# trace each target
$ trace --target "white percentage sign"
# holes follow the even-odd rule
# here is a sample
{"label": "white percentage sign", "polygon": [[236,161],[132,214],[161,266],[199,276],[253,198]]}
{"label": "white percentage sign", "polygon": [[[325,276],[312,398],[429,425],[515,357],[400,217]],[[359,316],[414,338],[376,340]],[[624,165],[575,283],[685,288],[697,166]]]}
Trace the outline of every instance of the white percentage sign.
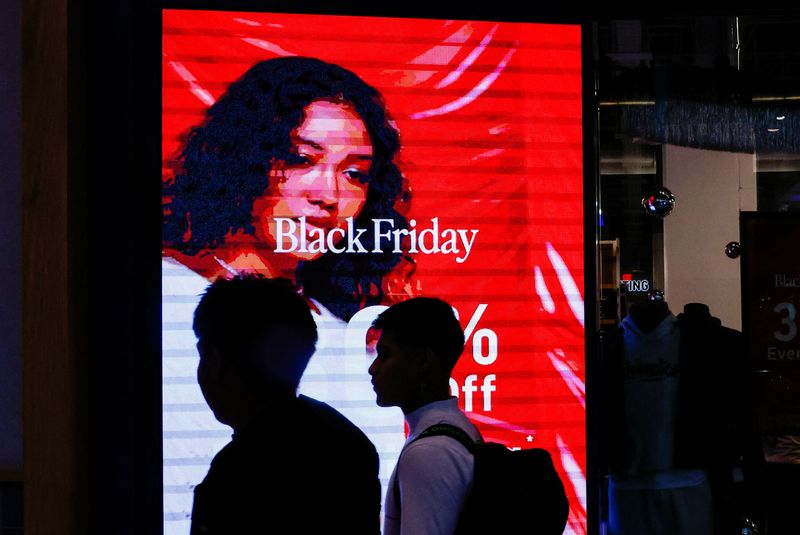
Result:
{"label": "white percentage sign", "polygon": [[[482,328],[475,331],[478,323],[489,304],[479,304],[468,323],[465,332],[465,342],[472,336],[473,356],[476,363],[483,365],[488,365],[493,363],[497,359],[498,353],[498,338],[496,333],[492,330],[488,328]],[[487,354],[483,355],[483,341],[487,340]]]}

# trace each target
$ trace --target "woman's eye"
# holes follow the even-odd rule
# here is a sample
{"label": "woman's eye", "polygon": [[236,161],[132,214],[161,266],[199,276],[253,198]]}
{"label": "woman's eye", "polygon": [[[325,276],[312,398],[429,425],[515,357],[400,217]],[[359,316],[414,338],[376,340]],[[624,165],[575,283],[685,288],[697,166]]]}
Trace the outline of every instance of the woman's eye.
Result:
{"label": "woman's eye", "polygon": [[308,166],[313,164],[313,157],[310,155],[301,153],[297,155],[297,165],[300,166]]}
{"label": "woman's eye", "polygon": [[362,183],[366,182],[368,174],[365,172],[358,169],[351,169],[344,170],[344,174],[345,174],[349,180],[353,182],[358,181]]}

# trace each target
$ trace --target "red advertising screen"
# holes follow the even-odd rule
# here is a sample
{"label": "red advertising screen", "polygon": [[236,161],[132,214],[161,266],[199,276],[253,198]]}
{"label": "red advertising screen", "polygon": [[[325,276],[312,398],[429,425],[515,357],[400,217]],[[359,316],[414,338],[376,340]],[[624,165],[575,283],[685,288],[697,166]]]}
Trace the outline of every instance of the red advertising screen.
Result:
{"label": "red advertising screen", "polygon": [[[197,354],[190,321],[199,296],[214,277],[250,271],[293,277],[313,303],[321,340],[300,384],[300,392],[329,403],[361,428],[379,450],[384,491],[406,435],[400,409],[377,407],[367,370],[374,356],[368,327],[377,314],[393,303],[415,296],[438,296],[454,306],[465,330],[466,347],[450,381],[452,393],[485,438],[515,448],[540,447],[550,451],[571,500],[566,533],[586,534],[586,442],[585,427],[583,153],[581,28],[577,25],[204,11],[164,10],[163,15],[162,141],[164,202],[163,295],[163,442],[165,534],[188,534],[194,486],[202,480],[215,453],[230,440],[231,429],[217,422],[205,403],[196,380]],[[371,89],[363,96],[318,99],[294,111],[291,98],[275,97],[269,113],[250,102],[233,103],[231,85],[253,69],[262,69],[265,79],[281,78],[300,64],[341,75]],[[196,146],[208,147],[213,134],[219,144],[212,152],[228,157],[226,164],[205,161]],[[297,163],[262,156],[281,144],[294,146]],[[254,123],[279,108],[287,120]],[[226,120],[211,133],[209,111]],[[301,171],[286,179],[277,168],[288,165]],[[360,98],[369,104],[349,105]]]}

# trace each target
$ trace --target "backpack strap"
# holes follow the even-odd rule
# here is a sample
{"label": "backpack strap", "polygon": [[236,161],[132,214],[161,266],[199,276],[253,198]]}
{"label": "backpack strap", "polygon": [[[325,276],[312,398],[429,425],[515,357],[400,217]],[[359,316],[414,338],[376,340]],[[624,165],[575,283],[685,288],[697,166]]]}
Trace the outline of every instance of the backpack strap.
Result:
{"label": "backpack strap", "polygon": [[473,448],[476,443],[465,431],[458,427],[447,423],[439,423],[431,426],[426,429],[415,438],[411,443],[415,442],[420,439],[431,436],[447,436],[456,440],[460,443],[471,453],[473,453]]}
{"label": "backpack strap", "polygon": [[[426,429],[406,445],[407,446],[423,438],[434,436],[447,436],[459,442],[472,454],[474,446],[478,442],[482,442],[482,440],[474,441],[465,431],[458,427],[447,423],[439,423],[431,426]],[[397,467],[397,471],[394,482],[394,500],[398,513],[401,509],[401,505],[399,489],[399,464],[400,460],[398,457]]]}

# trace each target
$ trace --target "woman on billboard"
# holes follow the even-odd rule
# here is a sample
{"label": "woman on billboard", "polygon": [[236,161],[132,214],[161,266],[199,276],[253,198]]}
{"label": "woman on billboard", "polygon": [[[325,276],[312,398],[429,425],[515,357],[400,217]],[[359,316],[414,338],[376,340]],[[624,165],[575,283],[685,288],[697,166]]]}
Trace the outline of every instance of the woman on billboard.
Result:
{"label": "woman on billboard", "polygon": [[[169,255],[209,280],[228,273],[258,272],[271,277],[281,276],[294,280],[320,310],[346,321],[362,307],[382,303],[390,284],[387,275],[409,270],[398,265],[404,256],[391,249],[373,252],[373,219],[391,220],[395,229],[408,227],[396,204],[409,199],[403,188],[403,178],[394,160],[400,146],[399,135],[386,110],[381,95],[349,70],[313,58],[285,57],[260,62],[249,69],[207,112],[205,122],[191,130],[180,154],[172,166],[176,175],[165,184],[164,244]],[[359,228],[357,243],[351,238]]]}
{"label": "woman on billboard", "polygon": [[[314,306],[320,338],[299,386],[299,392],[330,404],[363,430],[381,453],[383,486],[393,463],[385,452],[398,452],[404,437],[402,414],[376,410],[368,369],[372,357],[365,349],[366,330],[374,317],[352,317],[361,310],[410,295],[414,263],[403,247],[375,247],[375,219],[399,231],[409,226],[401,212],[410,195],[395,160],[400,147],[399,135],[378,92],[349,70],[317,59],[302,57],[282,57],[257,63],[249,69],[207,110],[204,121],[190,130],[177,157],[168,165],[174,174],[164,182],[163,277],[165,349],[189,356],[195,343],[190,331],[169,330],[190,323],[193,302],[214,279],[247,272],[292,279]],[[206,416],[177,411],[165,413],[165,429],[198,429],[190,438],[164,439],[165,458],[209,457],[224,444],[225,432]],[[191,408],[203,400],[196,385],[165,388],[165,404]],[[171,375],[191,376],[195,360],[175,357],[166,364]],[[165,485],[187,481],[180,467],[166,466]],[[173,516],[187,514],[187,506],[177,498],[165,504],[165,512]],[[210,422],[197,428],[196,417]],[[202,468],[193,478],[202,478]]]}

